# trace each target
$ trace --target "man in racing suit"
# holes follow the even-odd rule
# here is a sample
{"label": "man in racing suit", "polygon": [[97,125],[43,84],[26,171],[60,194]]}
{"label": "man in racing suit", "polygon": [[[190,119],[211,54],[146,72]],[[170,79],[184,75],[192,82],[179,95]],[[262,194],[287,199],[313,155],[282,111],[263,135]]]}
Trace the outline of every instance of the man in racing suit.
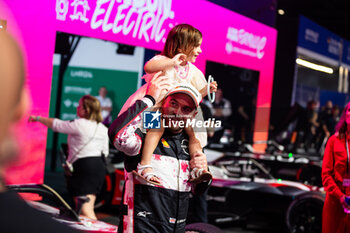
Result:
{"label": "man in racing suit", "polygon": [[[211,181],[198,184],[192,187],[188,181],[190,177],[190,167],[194,167],[206,169],[207,163],[205,155],[199,151],[191,161],[188,151],[188,136],[181,127],[173,126],[166,129],[152,157],[151,164],[155,173],[161,180],[162,186],[157,186],[144,182],[132,173],[136,168],[141,159],[142,152],[142,145],[145,135],[140,129],[140,124],[142,120],[142,113],[159,101],[160,90],[169,88],[167,77],[157,75],[149,84],[148,92],[145,97],[134,104],[114,121],[109,129],[109,136],[115,147],[126,154],[124,162],[125,168],[125,180],[120,221],[118,233],[125,232],[129,233],[134,232],[156,233],[185,232],[186,219],[188,209],[189,195],[192,188],[197,192],[205,191]],[[170,91],[163,102],[161,110],[163,115],[179,115],[183,110],[189,107],[193,109],[193,117],[200,101],[193,95],[200,95],[197,90],[190,88],[186,92]],[[178,117],[173,121],[179,121]]]}

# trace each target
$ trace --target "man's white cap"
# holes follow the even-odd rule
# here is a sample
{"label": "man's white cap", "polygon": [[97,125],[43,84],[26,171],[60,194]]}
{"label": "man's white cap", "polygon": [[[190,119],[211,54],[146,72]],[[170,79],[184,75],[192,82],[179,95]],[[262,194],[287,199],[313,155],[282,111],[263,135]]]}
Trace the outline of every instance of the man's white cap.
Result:
{"label": "man's white cap", "polygon": [[193,86],[190,84],[179,84],[170,90],[166,95],[167,96],[172,95],[178,93],[182,93],[186,94],[191,97],[195,104],[196,109],[198,107],[200,102],[202,99],[202,97],[198,90]]}

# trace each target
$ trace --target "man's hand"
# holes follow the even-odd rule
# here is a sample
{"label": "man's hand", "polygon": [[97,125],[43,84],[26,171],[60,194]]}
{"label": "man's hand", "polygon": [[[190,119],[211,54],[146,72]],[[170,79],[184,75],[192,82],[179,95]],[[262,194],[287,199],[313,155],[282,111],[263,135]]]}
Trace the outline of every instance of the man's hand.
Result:
{"label": "man's hand", "polygon": [[206,156],[203,152],[199,151],[195,152],[191,160],[190,161],[190,165],[191,169],[196,168],[201,169],[208,170],[207,167],[207,161]]}
{"label": "man's hand", "polygon": [[170,88],[170,82],[168,77],[164,76],[160,76],[162,72],[160,71],[161,72],[157,72],[152,79],[148,84],[146,94],[149,95],[151,95],[155,100],[157,104],[160,100],[160,97],[162,90],[166,90],[164,91],[168,92]]}
{"label": "man's hand", "polygon": [[216,117],[220,117],[224,115],[223,114],[222,108],[218,108],[216,109],[215,110],[214,116]]}

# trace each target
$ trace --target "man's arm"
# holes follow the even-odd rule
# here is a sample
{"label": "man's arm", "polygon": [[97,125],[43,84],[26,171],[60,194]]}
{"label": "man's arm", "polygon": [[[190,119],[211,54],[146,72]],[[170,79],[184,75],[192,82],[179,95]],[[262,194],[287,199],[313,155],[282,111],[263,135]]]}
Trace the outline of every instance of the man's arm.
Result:
{"label": "man's arm", "polygon": [[229,100],[225,99],[224,100],[224,107],[222,111],[223,116],[225,117],[229,117],[231,114],[232,113],[231,108],[231,104]]}
{"label": "man's arm", "polygon": [[111,112],[112,111],[112,107],[101,107],[101,110],[105,110]]}
{"label": "man's arm", "polygon": [[244,108],[242,105],[238,107],[238,113],[243,117],[244,117],[245,120],[249,120],[249,116],[245,113]]}
{"label": "man's arm", "polygon": [[128,155],[135,155],[139,154],[142,145],[142,141],[139,135],[135,132],[137,128],[139,128],[142,121],[141,115],[146,109],[153,106],[160,98],[160,94],[163,89],[168,90],[169,86],[169,82],[168,78],[163,76],[159,76],[161,72],[158,72],[154,77],[148,84],[146,95],[142,100],[138,100],[127,110],[113,121],[113,122],[109,128],[108,133],[110,140],[115,147],[119,150],[123,152]]}
{"label": "man's arm", "polygon": [[142,100],[138,100],[126,111],[121,115],[115,119],[109,128],[108,133],[110,140],[115,147],[119,150],[123,152],[128,155],[135,155],[139,154],[142,145],[142,141],[139,135],[138,136],[135,132],[138,127],[140,127],[142,120],[141,116],[142,112],[148,108],[148,107],[152,107],[155,103],[153,97],[149,96],[145,96]]}

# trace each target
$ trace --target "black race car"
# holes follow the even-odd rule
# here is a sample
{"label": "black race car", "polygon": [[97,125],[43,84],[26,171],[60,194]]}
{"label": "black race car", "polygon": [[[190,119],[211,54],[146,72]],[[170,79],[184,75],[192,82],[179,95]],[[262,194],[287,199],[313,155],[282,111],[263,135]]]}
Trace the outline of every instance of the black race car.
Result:
{"label": "black race car", "polygon": [[297,154],[287,153],[282,152],[278,153],[276,152],[272,154],[264,153],[238,152],[240,153],[225,152],[225,156],[230,157],[240,157],[249,159],[250,158],[255,160],[264,165],[269,172],[273,177],[283,179],[297,181],[309,185],[317,186],[322,188],[322,180],[321,176],[322,164],[322,159],[318,156],[309,156]]}
{"label": "black race car", "polygon": [[24,199],[26,199],[27,203],[34,208],[45,213],[53,219],[61,223],[82,231],[88,233],[117,233],[117,226],[104,222],[97,220],[90,219],[86,217],[79,215],[81,208],[81,204],[87,200],[85,198],[81,197],[78,202],[79,203],[76,209],[77,210],[73,210],[57,192],[50,187],[44,184],[19,184],[15,185],[7,185],[7,188],[20,194],[22,194]]}
{"label": "black race car", "polygon": [[225,156],[249,158],[255,159],[266,167],[271,175],[272,175],[276,178],[298,181],[307,184],[322,187],[321,171],[322,167],[322,156],[318,154],[298,153],[292,153],[287,151],[284,146],[272,140],[257,142],[258,143],[266,143],[267,147],[264,153],[257,153],[250,144],[242,144],[234,146],[232,144],[209,144],[207,148],[211,151],[221,152],[221,154]]}
{"label": "black race car", "polygon": [[253,158],[246,157],[224,156],[211,162],[210,169],[214,177],[212,184],[208,191],[207,197],[208,209],[208,218],[210,223],[217,225],[230,222],[235,222],[244,225],[251,225],[267,227],[274,226],[284,232],[291,232],[296,233],[303,232],[312,233],[321,232],[322,220],[322,211],[325,195],[322,188],[315,186],[306,185],[298,182],[276,179],[271,175],[264,165]]}

